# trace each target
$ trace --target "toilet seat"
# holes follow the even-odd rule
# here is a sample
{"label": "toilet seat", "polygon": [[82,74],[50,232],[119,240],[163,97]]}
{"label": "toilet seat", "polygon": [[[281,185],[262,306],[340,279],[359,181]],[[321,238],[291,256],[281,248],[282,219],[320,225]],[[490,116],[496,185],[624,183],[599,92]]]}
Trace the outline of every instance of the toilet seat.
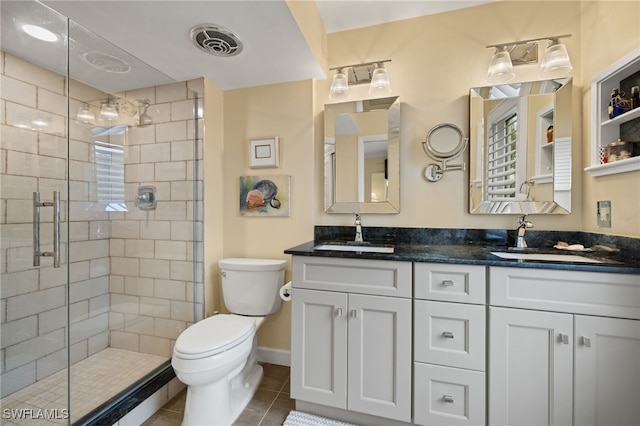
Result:
{"label": "toilet seat", "polygon": [[200,321],[187,328],[177,339],[174,348],[174,355],[184,359],[197,359],[212,356],[230,349],[236,346],[254,334],[256,327],[255,318],[228,314],[219,314]]}

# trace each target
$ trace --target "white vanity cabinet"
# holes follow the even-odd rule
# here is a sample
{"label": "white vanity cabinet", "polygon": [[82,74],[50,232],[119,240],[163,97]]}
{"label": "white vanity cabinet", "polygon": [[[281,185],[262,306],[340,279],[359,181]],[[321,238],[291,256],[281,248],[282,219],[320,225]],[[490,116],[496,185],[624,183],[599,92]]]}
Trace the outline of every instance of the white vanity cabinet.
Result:
{"label": "white vanity cabinet", "polygon": [[614,318],[601,318],[575,315],[575,359],[574,424],[582,426],[599,425],[640,425],[640,321]]}
{"label": "white vanity cabinet", "polygon": [[489,354],[489,424],[526,424],[623,425],[640,424],[640,286],[640,275],[534,269],[490,267]]}
{"label": "white vanity cabinet", "polygon": [[485,341],[486,309],[485,305],[486,283],[486,270],[485,266],[425,263],[414,263],[414,425],[481,425],[485,423]]}
{"label": "white vanity cabinet", "polygon": [[293,399],[405,422],[411,422],[411,353],[412,319],[411,292],[412,274],[410,262],[293,256],[291,379],[291,395]]}

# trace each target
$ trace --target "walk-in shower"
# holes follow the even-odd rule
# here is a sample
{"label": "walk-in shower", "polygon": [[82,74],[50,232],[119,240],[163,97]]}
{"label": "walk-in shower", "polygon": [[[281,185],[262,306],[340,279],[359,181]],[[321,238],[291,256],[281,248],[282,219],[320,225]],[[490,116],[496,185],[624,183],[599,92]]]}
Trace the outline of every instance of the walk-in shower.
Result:
{"label": "walk-in shower", "polygon": [[[0,3],[2,22],[0,62],[1,75],[0,134],[0,324],[0,347],[2,424],[63,424],[86,423],[132,389],[144,387],[143,381],[167,372],[174,342],[184,328],[203,317],[203,209],[201,100],[197,92],[197,82],[178,83],[36,1],[4,1]],[[155,208],[140,208],[139,196],[152,186]],[[44,32],[25,33],[24,25],[45,28]]]}

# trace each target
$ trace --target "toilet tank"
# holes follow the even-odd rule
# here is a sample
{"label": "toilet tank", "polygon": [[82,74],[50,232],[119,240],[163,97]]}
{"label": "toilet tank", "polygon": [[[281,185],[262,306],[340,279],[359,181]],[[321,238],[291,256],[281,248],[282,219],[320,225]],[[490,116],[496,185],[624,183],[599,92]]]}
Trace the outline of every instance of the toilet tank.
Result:
{"label": "toilet tank", "polygon": [[240,258],[229,258],[219,260],[219,266],[221,270],[222,292],[226,308],[232,313],[243,315],[260,316],[270,315],[278,310],[282,300],[279,295],[279,289],[284,283],[285,268],[287,264],[287,260]]}

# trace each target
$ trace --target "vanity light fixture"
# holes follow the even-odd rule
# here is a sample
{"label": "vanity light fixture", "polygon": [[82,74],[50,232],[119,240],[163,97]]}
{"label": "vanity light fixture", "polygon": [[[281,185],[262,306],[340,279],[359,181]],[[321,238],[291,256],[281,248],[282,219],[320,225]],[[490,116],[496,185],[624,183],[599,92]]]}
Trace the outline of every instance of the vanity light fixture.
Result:
{"label": "vanity light fixture", "polygon": [[[130,100],[108,96],[108,98],[104,99],[84,102],[77,111],[76,120],[83,123],[96,125],[96,116],[92,109],[99,110],[98,117],[98,121],[107,122],[111,125],[118,121],[123,117],[125,122],[131,125],[145,126],[153,124],[153,120],[147,111],[151,104],[149,98]],[[132,122],[129,117],[133,118]]]}
{"label": "vanity light fixture", "polygon": [[486,46],[489,48],[495,48],[496,50],[491,60],[487,76],[487,82],[493,84],[504,83],[511,80],[515,77],[514,66],[534,64],[538,62],[538,48],[539,42],[546,41],[551,42],[546,49],[541,63],[540,76],[544,78],[549,78],[568,73],[572,68],[569,56],[565,45],[559,42],[560,38],[570,37],[571,34],[543,37],[542,38],[519,41]]}
{"label": "vanity light fixture", "polygon": [[383,64],[392,60],[378,61],[353,65],[349,65],[331,68],[329,70],[336,70],[336,74],[333,76],[329,94],[329,98],[333,100],[343,100],[348,98],[350,94],[348,86],[369,83],[369,94],[376,96],[385,96],[391,94],[391,89],[388,74]]}

